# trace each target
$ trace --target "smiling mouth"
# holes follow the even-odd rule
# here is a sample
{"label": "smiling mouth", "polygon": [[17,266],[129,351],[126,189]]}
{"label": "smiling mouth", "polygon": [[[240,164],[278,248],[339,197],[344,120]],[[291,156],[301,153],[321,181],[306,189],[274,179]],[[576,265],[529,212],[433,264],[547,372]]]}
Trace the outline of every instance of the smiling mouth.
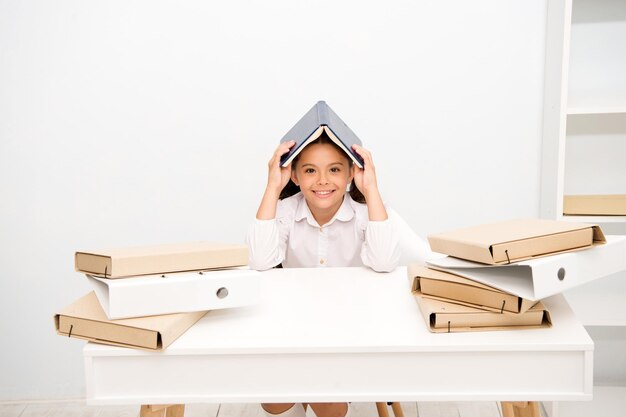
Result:
{"label": "smiling mouth", "polygon": [[336,191],[334,190],[325,190],[315,191],[315,190],[313,191],[316,196],[320,198],[326,198]]}

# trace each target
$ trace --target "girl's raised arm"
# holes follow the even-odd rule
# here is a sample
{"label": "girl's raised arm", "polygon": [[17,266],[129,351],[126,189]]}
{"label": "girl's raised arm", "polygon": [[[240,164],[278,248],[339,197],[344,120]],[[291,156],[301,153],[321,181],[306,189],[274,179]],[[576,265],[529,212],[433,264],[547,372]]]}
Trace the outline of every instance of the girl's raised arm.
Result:
{"label": "girl's raised arm", "polygon": [[388,219],[388,215],[385,208],[378,188],[375,170],[371,154],[368,150],[356,144],[351,147],[363,158],[364,164],[364,169],[354,166],[355,171],[354,176],[355,183],[357,187],[361,192],[365,198],[368,209],[368,216],[370,221],[383,221]]}
{"label": "girl's raised arm", "polygon": [[280,167],[280,160],[283,155],[289,152],[290,148],[295,144],[295,141],[288,141],[279,145],[268,164],[268,182],[261,202],[255,217],[260,220],[267,220],[274,219],[276,215],[276,209],[280,194],[282,190],[289,182],[291,170],[291,163],[285,167]]}

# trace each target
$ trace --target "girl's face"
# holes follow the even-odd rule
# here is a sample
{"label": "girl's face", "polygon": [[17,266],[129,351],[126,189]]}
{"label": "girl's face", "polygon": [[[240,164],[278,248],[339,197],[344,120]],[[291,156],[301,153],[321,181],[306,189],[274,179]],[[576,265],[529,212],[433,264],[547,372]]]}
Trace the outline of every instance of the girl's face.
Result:
{"label": "girl's face", "polygon": [[341,205],[346,190],[353,178],[353,171],[345,154],[334,146],[329,144],[313,144],[306,147],[301,153],[291,174],[291,179],[295,184],[300,186],[301,191],[313,215],[317,218],[316,214],[334,215]]}

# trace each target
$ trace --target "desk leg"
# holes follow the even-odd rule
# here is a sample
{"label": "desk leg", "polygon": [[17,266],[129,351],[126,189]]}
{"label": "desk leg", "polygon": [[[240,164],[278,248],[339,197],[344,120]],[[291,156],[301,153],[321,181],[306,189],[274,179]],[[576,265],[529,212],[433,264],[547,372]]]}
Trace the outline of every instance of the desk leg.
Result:
{"label": "desk leg", "polygon": [[166,405],[142,405],[140,409],[140,417],[184,417],[184,404],[170,404]]}
{"label": "desk leg", "polygon": [[[390,417],[387,406],[390,403],[381,402],[377,402],[376,404],[378,415],[380,417]],[[392,402],[391,405],[394,417],[404,417],[403,411],[399,402]]]}
{"label": "desk leg", "polygon": [[378,415],[380,417],[389,417],[388,409],[387,408],[387,404],[384,402],[377,402],[376,404]]}
{"label": "desk leg", "polygon": [[393,413],[395,417],[404,417],[403,411],[401,406],[400,402],[393,402],[391,406],[392,406]]}
{"label": "desk leg", "polygon": [[167,408],[166,417],[184,417],[185,404],[178,404],[177,405],[173,405]]}
{"label": "desk leg", "polygon": [[502,412],[502,417],[541,417],[539,406],[539,402],[501,402]]}

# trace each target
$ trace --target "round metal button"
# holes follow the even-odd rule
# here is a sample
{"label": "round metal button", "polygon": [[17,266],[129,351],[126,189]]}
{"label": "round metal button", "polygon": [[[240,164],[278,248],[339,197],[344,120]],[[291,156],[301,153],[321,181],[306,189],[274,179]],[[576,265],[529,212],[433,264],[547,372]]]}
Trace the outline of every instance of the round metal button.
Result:
{"label": "round metal button", "polygon": [[218,298],[222,299],[228,296],[228,289],[224,287],[222,287],[217,290],[216,294]]}
{"label": "round metal button", "polygon": [[564,268],[561,267],[558,271],[557,274],[558,279],[562,281],[563,280],[564,280],[566,272]]}

